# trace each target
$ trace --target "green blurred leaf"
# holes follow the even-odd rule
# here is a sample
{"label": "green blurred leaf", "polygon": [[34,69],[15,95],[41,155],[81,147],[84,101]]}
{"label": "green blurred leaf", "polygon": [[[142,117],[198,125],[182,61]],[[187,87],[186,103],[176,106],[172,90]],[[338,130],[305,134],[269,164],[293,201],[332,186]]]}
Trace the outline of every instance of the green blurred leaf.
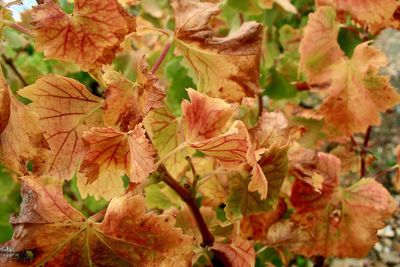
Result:
{"label": "green blurred leaf", "polygon": [[280,99],[291,98],[295,97],[297,93],[297,89],[286,79],[274,69],[272,69],[271,72],[271,81],[269,85],[267,87],[264,92],[264,95],[268,95],[270,98],[275,99]]}

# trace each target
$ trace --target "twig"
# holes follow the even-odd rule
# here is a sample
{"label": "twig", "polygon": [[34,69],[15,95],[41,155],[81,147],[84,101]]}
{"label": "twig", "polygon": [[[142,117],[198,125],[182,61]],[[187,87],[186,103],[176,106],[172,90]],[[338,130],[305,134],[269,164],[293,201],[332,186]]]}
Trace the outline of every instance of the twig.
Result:
{"label": "twig", "polygon": [[169,51],[170,48],[172,44],[172,40],[168,40],[168,41],[163,50],[159,58],[157,59],[156,63],[152,66],[151,73],[155,73],[161,65]]}
{"label": "twig", "polygon": [[23,85],[25,86],[29,85],[28,84],[24,78],[18,70],[14,64],[12,59],[8,58],[4,55],[2,55],[2,58],[6,64],[10,67],[20,80]]}
{"label": "twig", "polygon": [[190,156],[187,156],[186,159],[188,161],[190,168],[192,172],[193,177],[192,190],[192,195],[194,196],[196,191],[197,190],[195,190],[200,177],[197,173],[194,166],[193,162]]}
{"label": "twig", "polygon": [[377,179],[397,169],[398,167],[399,169],[399,165],[397,164],[393,166],[378,172],[372,176],[374,179],[379,180]]}
{"label": "twig", "polygon": [[213,245],[214,241],[214,237],[209,230],[205,221],[200,212],[199,208],[196,203],[194,198],[191,193],[188,189],[181,186],[169,173],[165,167],[164,164],[160,164],[158,168],[160,175],[161,180],[163,181],[175,191],[180,197],[188,206],[197,224],[201,234],[202,238],[202,242],[201,246],[205,247]]}
{"label": "twig", "polygon": [[322,267],[324,266],[325,258],[326,257],[320,256],[316,256],[313,261],[314,263],[314,267]]}
{"label": "twig", "polygon": [[258,108],[259,106],[258,115],[259,117],[262,116],[263,109],[264,105],[263,101],[263,97],[262,95],[258,95]]}
{"label": "twig", "polygon": [[372,127],[370,126],[369,126],[365,135],[365,137],[363,145],[361,148],[360,157],[361,155],[361,163],[360,174],[361,178],[366,176],[366,157],[368,150],[368,144],[370,137]]}

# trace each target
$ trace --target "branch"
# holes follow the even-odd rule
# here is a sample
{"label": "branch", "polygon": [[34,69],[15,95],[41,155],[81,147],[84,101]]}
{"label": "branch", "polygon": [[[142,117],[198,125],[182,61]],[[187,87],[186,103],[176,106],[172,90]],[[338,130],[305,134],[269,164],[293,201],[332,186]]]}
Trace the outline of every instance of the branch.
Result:
{"label": "branch", "polygon": [[190,210],[196,221],[198,227],[200,231],[202,238],[202,247],[212,246],[214,242],[214,237],[209,230],[205,221],[200,212],[199,208],[196,203],[194,198],[191,193],[188,189],[181,186],[169,173],[165,167],[164,164],[160,164],[158,168],[160,175],[161,180],[173,189],[188,206]]}
{"label": "branch", "polygon": [[200,177],[197,173],[194,166],[193,162],[190,156],[187,156],[186,159],[188,161],[190,168],[192,172],[193,177],[192,190],[192,195],[195,196],[197,184]]}
{"label": "branch", "polygon": [[259,96],[258,94],[258,115],[259,117],[262,116],[263,108],[264,108],[263,97],[261,93]]}
{"label": "branch", "polygon": [[361,159],[361,163],[360,174],[361,178],[366,176],[366,157],[368,150],[368,144],[370,137],[372,127],[370,126],[369,126],[365,135],[365,137],[363,145],[361,148],[361,154],[360,152]]}
{"label": "branch", "polygon": [[4,55],[2,55],[2,58],[6,64],[10,67],[20,80],[23,85],[25,86],[29,85],[28,84],[24,78],[18,70],[14,64],[12,59],[8,58]]}

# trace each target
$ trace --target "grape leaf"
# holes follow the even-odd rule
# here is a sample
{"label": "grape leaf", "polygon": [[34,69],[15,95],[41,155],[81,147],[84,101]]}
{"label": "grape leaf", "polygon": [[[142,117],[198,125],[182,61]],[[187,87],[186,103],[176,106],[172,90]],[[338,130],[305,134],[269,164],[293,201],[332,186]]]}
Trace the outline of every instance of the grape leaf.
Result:
{"label": "grape leaf", "polygon": [[17,100],[9,88],[5,80],[1,71],[0,72],[0,132],[0,161],[8,168],[19,174],[27,174],[27,162],[31,161],[33,165],[33,172],[38,173],[44,171],[45,167],[44,163],[49,154],[49,146],[45,139],[43,131],[38,125],[39,120],[38,116]]}
{"label": "grape leaf", "polygon": [[235,239],[230,243],[216,243],[212,248],[213,253],[214,251],[214,256],[223,261],[223,266],[242,267],[254,267],[255,265],[256,252],[254,250],[252,243],[239,237],[235,237]]}
{"label": "grape leaf", "polygon": [[[260,195],[256,192],[249,192],[248,187],[249,182],[250,184],[250,177],[246,174],[236,173],[230,176],[229,191],[229,195],[226,201],[226,205],[225,210],[226,215],[229,220],[234,221],[240,219],[244,216],[250,215],[255,213],[259,213],[268,211],[272,209],[274,205],[273,199],[268,198],[261,201]],[[267,193],[271,194],[270,189]]]}
{"label": "grape leaf", "polygon": [[228,123],[232,117],[235,110],[232,106],[221,99],[211,98],[192,89],[188,89],[188,93],[191,102],[184,100],[182,103],[182,109],[184,120],[186,140],[191,142],[202,141],[218,136],[225,131]]}
{"label": "grape leaf", "polygon": [[128,173],[131,183],[141,183],[152,171],[156,171],[154,162],[155,150],[146,138],[144,130],[139,123],[133,130],[127,133],[116,131],[110,127],[106,128],[93,128],[89,131],[83,134],[84,153],[80,171],[83,175],[78,175],[78,184],[82,197],[86,197],[88,194],[93,195],[97,198],[102,197],[109,200],[113,197],[122,195],[124,188],[121,176]]}
{"label": "grape leaf", "polygon": [[[187,266],[191,259],[192,254],[191,250],[192,238],[183,235],[181,230],[174,228],[174,217],[145,212],[144,197],[140,195],[117,198],[111,201],[101,223],[97,222],[104,213],[97,214],[87,219],[64,199],[60,185],[51,180],[33,177],[25,177],[22,187],[23,202],[19,216],[11,219],[14,229],[13,239],[3,244],[0,248],[0,262],[2,266],[30,266],[34,265],[59,266],[168,266],[175,262],[178,266]],[[23,257],[30,254],[29,258]]]}
{"label": "grape leaf", "polygon": [[282,219],[287,210],[287,206],[284,200],[281,198],[277,206],[274,210],[267,212],[245,216],[243,218],[241,222],[241,236],[246,239],[252,239],[256,241],[261,241],[266,239],[268,231],[270,226]]}
{"label": "grape leaf", "polygon": [[247,162],[247,159],[249,148],[248,144],[249,140],[248,133],[246,127],[242,121],[235,121],[232,125],[230,129],[224,133],[218,136],[208,139],[202,141],[194,142],[189,143],[190,147],[198,150],[209,156],[214,158],[221,162],[221,164],[229,168],[233,168],[235,169],[240,168],[243,164]]}
{"label": "grape leaf", "polygon": [[[160,108],[150,111],[143,121],[146,131],[149,135],[151,140],[158,152],[158,155],[163,158],[185,141],[184,135],[180,121],[168,110],[165,108]],[[177,177],[181,173],[182,173],[187,164],[185,157],[189,155],[189,151],[185,148],[170,156],[164,161],[164,165],[173,177]]]}
{"label": "grape leaf", "polygon": [[238,31],[228,37],[215,37],[210,28],[207,24],[212,16],[219,13],[218,3],[201,2],[197,0],[174,0],[172,3],[175,15],[175,39],[177,47],[183,54],[189,62],[196,74],[199,81],[198,86],[199,91],[213,97],[218,97],[231,102],[240,102],[244,96],[253,97],[260,92],[259,77],[259,68],[262,39],[262,25],[253,21],[244,23]]}
{"label": "grape leaf", "polygon": [[300,248],[308,242],[312,242],[310,233],[304,230],[301,226],[294,222],[290,220],[283,220],[275,223],[270,226],[263,242],[266,245],[272,247],[282,247],[287,248],[290,250],[295,250]]}
{"label": "grape leaf", "polygon": [[[371,46],[366,42],[358,45],[355,49],[351,59],[345,58],[336,41],[338,34],[338,24],[335,20],[335,11],[330,7],[321,7],[310,17],[310,21],[305,31],[305,35],[301,43],[300,50],[302,58],[301,64],[311,82],[326,88],[326,96],[319,109],[319,113],[323,115],[325,120],[324,128],[333,137],[349,136],[359,132],[365,132],[368,126],[380,124],[380,112],[385,111],[400,102],[400,96],[390,84],[389,77],[379,75],[379,69],[387,65],[387,61],[383,53]],[[316,36],[322,38],[322,42],[315,40]],[[324,28],[320,25],[330,25]]]}
{"label": "grape leaf", "polygon": [[160,108],[163,106],[162,101],[165,95],[156,76],[148,71],[148,66],[143,56],[138,62],[137,71],[137,80],[134,84],[118,72],[110,70],[105,73],[103,77],[108,86],[106,93],[106,96],[104,110],[104,120],[107,125],[118,125],[122,131],[127,131],[133,129],[137,123],[141,122],[145,115],[151,110],[156,108]]}
{"label": "grape leaf", "polygon": [[397,206],[395,201],[383,186],[372,179],[362,179],[348,188],[339,187],[338,174],[340,170],[340,160],[334,156],[319,152],[318,157],[319,161],[317,167],[324,178],[321,193],[315,192],[312,186],[299,180],[294,182],[291,201],[296,210],[291,219],[303,226],[312,235],[312,240],[297,248],[295,252],[308,256],[317,255],[343,257],[364,257],[377,241],[376,231],[384,226],[384,220],[389,219]]}
{"label": "grape leaf", "polygon": [[84,70],[93,69],[104,64],[110,64],[119,48],[126,35],[134,31],[136,27],[135,18],[129,14],[116,0],[105,1],[97,0],[75,0],[74,10],[72,15],[65,13],[54,1],[46,0],[45,3],[33,8],[32,22],[35,27],[34,32],[37,49],[44,52],[45,56],[49,58],[73,62],[79,64]]}
{"label": "grape leaf", "polygon": [[394,17],[395,12],[399,5],[398,1],[394,0],[381,1],[379,0],[366,0],[361,2],[356,0],[317,0],[316,3],[318,6],[329,5],[335,8],[338,13],[347,13],[351,15],[353,19],[365,26],[370,26],[368,30],[372,33],[376,33],[381,30],[390,26],[400,27],[400,24],[398,20],[396,21]]}
{"label": "grape leaf", "polygon": [[92,126],[96,126],[101,120],[101,115],[99,111],[104,100],[91,94],[84,85],[73,79],[63,77],[58,75],[50,74],[38,79],[35,84],[29,86],[24,88],[17,93],[33,101],[29,106],[33,111],[39,115],[39,124],[45,131],[45,137],[53,153],[46,162],[48,165],[48,174],[57,177],[68,180],[72,178],[78,166],[77,166],[81,158],[82,143],[81,134]]}

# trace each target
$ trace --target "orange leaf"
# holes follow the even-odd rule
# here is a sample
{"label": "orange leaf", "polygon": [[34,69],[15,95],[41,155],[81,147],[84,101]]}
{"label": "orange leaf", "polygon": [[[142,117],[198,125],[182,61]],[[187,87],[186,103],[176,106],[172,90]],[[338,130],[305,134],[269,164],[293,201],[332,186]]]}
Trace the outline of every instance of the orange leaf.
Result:
{"label": "orange leaf", "polygon": [[222,165],[229,168],[240,168],[242,164],[247,162],[247,158],[249,149],[248,144],[248,135],[246,127],[242,121],[235,121],[227,132],[223,134],[213,138],[202,141],[195,142],[188,144],[193,148],[199,150],[209,156],[213,157],[221,162]]}
{"label": "orange leaf", "polygon": [[84,151],[83,160],[80,168],[80,172],[78,184],[82,197],[86,197],[88,194],[93,195],[97,198],[101,196],[106,199],[110,199],[113,197],[122,195],[124,188],[121,176],[128,173],[131,183],[141,183],[155,168],[154,160],[155,150],[146,138],[141,124],[138,124],[135,129],[127,133],[115,131],[113,128],[93,128],[89,131],[83,134]]}
{"label": "orange leaf", "polygon": [[150,110],[162,107],[163,105],[162,101],[165,95],[159,82],[158,78],[147,70],[148,66],[143,56],[138,63],[138,75],[136,83],[133,83],[119,73],[111,70],[106,72],[103,77],[108,86],[106,92],[106,96],[104,110],[104,120],[107,125],[114,125],[119,126],[121,130],[126,131],[134,128],[136,124],[140,122]]}
{"label": "orange leaf", "polygon": [[[129,265],[140,266],[187,266],[191,260],[192,253],[191,248],[193,241],[191,237],[183,235],[181,230],[174,228],[174,217],[146,212],[144,197],[140,195],[117,198],[111,201],[101,223],[97,222],[104,216],[102,212],[87,219],[70,205],[63,197],[61,185],[42,178],[24,177],[22,188],[23,200],[20,215],[11,219],[14,229],[13,239],[3,244],[0,249],[0,266],[7,266],[106,266],[125,266]],[[28,260],[23,257],[29,250],[34,255]]]}
{"label": "orange leaf", "polygon": [[392,26],[399,28],[400,24],[398,20],[396,21],[394,17],[395,11],[400,5],[397,0],[388,0],[384,1],[378,0],[365,0],[361,1],[353,0],[317,0],[316,2],[318,6],[327,5],[333,6],[339,13],[347,13],[351,15],[356,21],[363,25],[368,26],[369,31],[374,34],[383,29]]}
{"label": "orange leaf", "polygon": [[216,257],[222,262],[223,266],[242,267],[255,267],[256,254],[253,247],[252,243],[237,236],[234,241],[229,244],[221,243],[217,243],[211,248],[214,253],[214,257]]}
{"label": "orange leaf", "polygon": [[232,117],[235,110],[232,106],[221,99],[209,97],[192,89],[187,89],[191,102],[184,100],[182,103],[182,109],[186,133],[186,140],[192,142],[201,141],[215,137],[219,135],[225,131],[228,123]]}
{"label": "orange leaf", "polygon": [[308,256],[314,255],[344,257],[365,257],[377,240],[376,232],[385,225],[384,221],[391,216],[397,206],[395,201],[384,187],[372,179],[362,179],[350,187],[342,188],[338,186],[338,177],[340,162],[336,157],[328,154],[318,153],[318,168],[324,179],[321,193],[315,192],[311,186],[299,180],[295,181],[292,191],[291,201],[296,210],[291,219],[303,226],[312,235],[312,241],[308,242],[293,251]]}
{"label": "orange leaf", "polygon": [[75,80],[57,75],[51,74],[38,79],[35,84],[26,87],[19,91],[19,94],[33,101],[29,106],[39,115],[39,124],[45,131],[45,137],[53,153],[47,161],[49,170],[47,174],[67,180],[72,178],[78,166],[81,156],[82,143],[81,138],[82,133],[90,128],[91,125],[99,125],[100,117],[99,111],[102,104],[102,99],[91,94],[84,85]]}
{"label": "orange leaf", "polygon": [[134,31],[136,27],[134,18],[115,0],[104,1],[100,0],[75,0],[73,15],[66,14],[54,1],[46,0],[44,3],[34,8],[32,16],[32,22],[35,27],[34,31],[36,42],[36,48],[44,53],[47,58],[50,58],[73,62],[79,64],[84,70],[93,69],[104,64],[110,64],[119,48],[126,35]]}
{"label": "orange leaf", "polygon": [[333,137],[347,137],[355,133],[365,132],[368,126],[381,124],[379,112],[383,112],[400,102],[400,96],[390,84],[389,77],[379,75],[379,69],[387,65],[387,60],[382,53],[367,42],[359,44],[355,49],[351,60],[344,56],[337,42],[339,24],[336,20],[336,14],[331,6],[319,7],[315,14],[310,15],[310,20],[305,30],[305,35],[300,45],[301,61],[301,66],[306,75],[311,86],[325,89],[324,95],[327,95],[318,111],[323,115],[325,122],[324,128]]}
{"label": "orange leaf", "polygon": [[38,125],[39,118],[26,106],[22,104],[14,97],[5,80],[1,71],[0,72],[0,146],[0,160],[5,166],[19,174],[27,174],[27,163],[32,160],[33,172],[38,173],[42,172],[45,168],[44,163],[50,153],[48,145],[44,137],[43,131]]}

